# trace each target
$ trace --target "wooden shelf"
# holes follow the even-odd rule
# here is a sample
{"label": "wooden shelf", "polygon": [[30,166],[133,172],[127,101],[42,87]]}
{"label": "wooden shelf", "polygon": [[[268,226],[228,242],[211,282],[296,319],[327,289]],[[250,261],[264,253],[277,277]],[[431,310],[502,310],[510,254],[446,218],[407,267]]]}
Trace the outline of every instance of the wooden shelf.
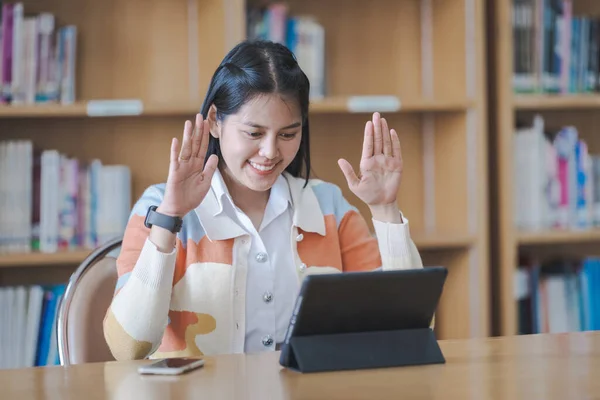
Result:
{"label": "wooden shelf", "polygon": [[67,251],[63,251],[55,253],[41,253],[37,252],[27,253],[18,253],[12,254],[8,253],[0,254],[0,268],[28,267],[47,266],[74,266],[82,262],[93,250],[83,249],[85,250]]}
{"label": "wooden shelf", "polygon": [[536,232],[520,232],[517,237],[518,244],[522,246],[535,245],[550,245],[559,244],[578,243],[600,241],[600,229],[591,229],[589,230],[574,231],[572,230],[560,230]]}
{"label": "wooden shelf", "polygon": [[[362,112],[372,112],[381,110],[385,112],[442,112],[465,111],[473,106],[473,102],[468,100],[446,101],[416,100],[404,101],[398,98],[399,106],[398,110],[386,110],[389,104],[384,95],[379,101],[375,95],[370,101],[370,96],[340,96],[311,101],[310,109],[312,113]],[[354,109],[353,103],[356,103],[358,109]],[[362,103],[367,107],[361,110]]]}
{"label": "wooden shelf", "polygon": [[[490,109],[490,158],[492,162],[489,166],[492,199],[490,213],[493,217],[491,249],[492,289],[495,335],[514,335],[519,333],[520,315],[519,304],[515,299],[515,274],[520,265],[521,256],[532,256],[543,263],[556,257],[571,256],[582,258],[600,242],[600,229],[580,230],[569,230],[521,231],[515,227],[514,217],[517,212],[515,198],[519,188],[515,183],[514,137],[520,123],[531,124],[534,112],[542,114],[547,131],[554,133],[563,126],[575,126],[580,134],[588,143],[591,153],[597,152],[599,143],[596,139],[597,113],[600,109],[600,93],[515,93],[515,44],[518,48],[513,29],[513,2],[501,0],[490,0],[487,24],[489,28],[487,71],[490,80],[488,104],[493,105]],[[583,16],[596,14],[599,9],[596,2],[578,2],[576,14]]]}
{"label": "wooden shelf", "polygon": [[[89,115],[89,102],[82,101],[69,105],[44,105],[0,106],[0,118],[49,118],[72,117],[91,117],[95,115]],[[120,110],[106,111],[111,114],[105,116],[135,116],[139,115],[152,116],[163,116],[192,115],[198,112],[200,108],[200,104],[195,104],[191,103],[155,104],[143,105],[142,109],[133,107],[133,105],[124,107]]]}
{"label": "wooden shelf", "polygon": [[554,95],[549,94],[547,95],[517,95],[514,99],[514,106],[516,110],[556,110],[579,109],[600,109],[600,95],[594,94],[584,94],[562,95],[558,94]]}
{"label": "wooden shelf", "polygon": [[[36,252],[30,253],[0,254],[0,268],[28,267],[47,266],[68,266],[80,264],[93,250],[77,250],[75,251],[65,251],[54,253],[40,253]],[[417,234],[412,237],[419,250],[453,249],[468,248],[474,243],[474,237],[466,235],[436,234]]]}
{"label": "wooden shelf", "polygon": [[[338,185],[346,199],[370,222],[370,208],[352,193],[336,162],[343,157],[357,169],[360,164],[364,125],[374,111],[380,111],[401,136],[404,171],[397,203],[410,221],[413,239],[427,265],[445,265],[452,273],[438,307],[436,329],[440,338],[447,339],[489,335],[490,319],[488,218],[488,152],[485,49],[485,0],[428,2],[423,8],[418,1],[345,2],[342,14],[339,2],[293,0],[287,3],[290,16],[309,15],[323,27],[327,40],[324,57],[325,98],[310,101],[311,165],[315,178]],[[25,11],[32,16],[45,11],[55,13],[58,19],[82,28],[78,39],[76,104],[67,105],[0,106],[0,130],[8,140],[28,140],[39,149],[52,149],[86,163],[99,159],[103,165],[127,165],[131,173],[131,201],[140,197],[149,186],[166,181],[170,138],[181,134],[183,122],[198,113],[214,72],[228,50],[246,37],[247,9],[245,2],[166,2],[162,0],[117,0],[106,3],[91,0],[26,1]],[[46,281],[64,282],[67,273],[86,257],[88,250],[53,254],[26,254],[0,255],[0,277],[3,285]],[[355,21],[360,21],[363,29],[357,33]],[[106,35],[106,23],[110,23],[112,34]],[[320,84],[321,76],[310,82]],[[157,155],[149,163],[148,154]]]}
{"label": "wooden shelf", "polygon": [[[368,98],[364,96],[355,97],[335,97],[312,101],[310,111],[316,114],[332,113],[369,112],[379,111],[388,112],[443,112],[464,111],[472,107],[473,102],[467,101],[414,101],[406,103],[399,102],[399,109],[390,109],[389,98]],[[100,115],[91,115],[86,100],[70,105],[46,105],[0,106],[0,118],[49,118],[72,117],[95,117]],[[120,109],[114,109],[110,111],[101,111],[107,114],[102,116],[176,116],[193,115],[199,111],[201,104],[191,102],[184,103],[156,104],[145,104],[141,107],[137,107],[132,103]]]}

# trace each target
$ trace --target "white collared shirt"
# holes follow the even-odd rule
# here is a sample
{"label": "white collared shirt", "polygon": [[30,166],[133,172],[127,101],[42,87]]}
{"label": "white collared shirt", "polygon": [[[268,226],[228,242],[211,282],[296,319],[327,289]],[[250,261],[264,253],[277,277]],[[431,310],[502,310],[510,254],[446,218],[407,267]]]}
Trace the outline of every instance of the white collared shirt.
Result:
{"label": "white collared shirt", "polygon": [[292,200],[286,179],[280,175],[271,189],[270,194],[261,225],[257,231],[248,216],[236,206],[230,196],[221,174],[217,169],[213,185],[220,207],[219,214],[224,213],[251,236],[251,245],[247,262],[245,341],[244,352],[250,353],[275,349],[276,344],[283,341],[299,288],[299,284],[291,248],[289,231],[293,218]]}

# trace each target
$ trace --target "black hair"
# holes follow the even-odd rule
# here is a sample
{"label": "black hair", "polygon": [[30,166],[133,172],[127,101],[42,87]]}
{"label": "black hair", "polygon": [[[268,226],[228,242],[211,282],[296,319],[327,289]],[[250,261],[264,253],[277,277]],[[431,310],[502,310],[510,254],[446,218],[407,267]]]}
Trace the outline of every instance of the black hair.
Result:
{"label": "black hair", "polygon": [[[269,41],[255,40],[246,40],[236,45],[224,58],[214,73],[201,109],[202,117],[206,119],[211,106],[215,105],[217,112],[217,120],[223,121],[226,116],[236,113],[246,102],[261,94],[280,94],[297,101],[300,109],[302,121],[302,131],[300,147],[294,159],[285,170],[293,176],[305,178],[305,187],[308,182],[310,171],[309,126],[308,116],[310,84],[308,78],[299,66],[294,54],[284,45]],[[205,161],[210,155],[216,154],[222,162],[219,139],[210,135]]]}

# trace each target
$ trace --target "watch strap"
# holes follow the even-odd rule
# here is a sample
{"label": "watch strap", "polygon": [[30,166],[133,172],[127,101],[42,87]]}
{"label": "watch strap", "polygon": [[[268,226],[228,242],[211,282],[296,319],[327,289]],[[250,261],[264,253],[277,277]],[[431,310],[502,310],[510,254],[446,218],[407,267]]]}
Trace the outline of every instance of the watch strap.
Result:
{"label": "watch strap", "polygon": [[158,226],[167,230],[173,233],[178,233],[181,229],[183,221],[181,217],[175,217],[163,214],[156,211],[157,206],[151,206],[148,210],[144,224],[147,228],[151,228],[154,225]]}

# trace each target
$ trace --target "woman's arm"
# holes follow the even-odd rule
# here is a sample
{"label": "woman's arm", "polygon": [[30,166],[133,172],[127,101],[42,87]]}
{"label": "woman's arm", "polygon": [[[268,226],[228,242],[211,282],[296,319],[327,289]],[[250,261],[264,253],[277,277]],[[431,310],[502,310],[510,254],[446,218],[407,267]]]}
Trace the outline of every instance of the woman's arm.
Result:
{"label": "woman's arm", "polygon": [[384,270],[405,269],[423,268],[422,259],[410,235],[409,224],[408,220],[404,217],[398,208],[394,206],[385,208],[371,208],[373,225],[378,242],[378,246],[382,259],[382,266]]}
{"label": "woman's arm", "polygon": [[[409,221],[396,209],[401,223],[384,222],[373,218],[373,224],[375,231],[375,237],[371,234],[365,219],[354,209],[349,209],[344,215],[339,226],[340,246],[344,271],[365,271],[380,268],[384,270],[411,269],[423,268],[422,258],[410,236]],[[346,203],[345,199],[341,200]]]}
{"label": "woman's arm", "polygon": [[177,251],[176,252],[174,235],[158,227],[146,228],[144,221],[148,207],[154,204],[159,204],[162,196],[158,188],[152,187],[147,190],[134,207],[127,225],[120,254],[117,260],[118,280],[113,299],[104,319],[104,333],[105,339],[114,357],[118,360],[143,359],[153,353],[159,346],[168,322],[168,316]]}

